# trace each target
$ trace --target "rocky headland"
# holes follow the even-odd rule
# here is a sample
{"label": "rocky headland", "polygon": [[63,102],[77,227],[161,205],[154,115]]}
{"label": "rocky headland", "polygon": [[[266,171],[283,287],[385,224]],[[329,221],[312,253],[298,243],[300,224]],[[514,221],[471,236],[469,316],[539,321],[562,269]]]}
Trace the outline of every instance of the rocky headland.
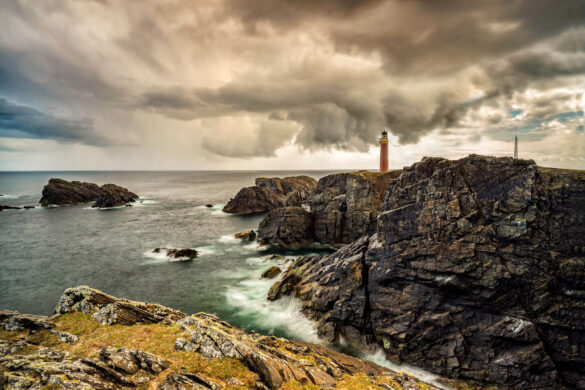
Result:
{"label": "rocky headland", "polygon": [[361,349],[383,348],[388,358],[425,368],[436,373],[485,385],[523,389],[585,389],[585,172],[538,167],[533,161],[472,155],[457,162],[440,158],[427,158],[390,176],[379,188],[384,195],[375,224],[370,214],[356,213],[344,214],[350,234],[336,222],[349,208],[353,194],[371,193],[372,188],[355,178],[355,185],[328,185],[322,178],[310,200],[317,240],[343,241],[362,236],[331,255],[299,258],[270,289],[269,300],[290,294],[301,300],[305,314],[317,322],[320,337],[332,342],[342,339]]}
{"label": "rocky headland", "polygon": [[85,286],[67,289],[58,302],[54,317],[21,314],[14,311],[0,310],[0,387],[8,389],[115,389],[132,388],[170,390],[189,389],[349,389],[436,389],[431,385],[421,382],[410,376],[394,372],[370,362],[346,355],[319,345],[245,332],[232,326],[213,315],[202,313],[191,315],[159,305],[116,298]]}
{"label": "rocky headland", "polygon": [[112,184],[107,184],[100,186],[93,183],[74,181],[70,182],[62,179],[55,178],[51,178],[48,183],[42,190],[42,197],[39,202],[43,206],[50,206],[55,205],[59,206],[66,205],[73,205],[91,202],[95,202],[92,207],[107,208],[123,206],[135,201],[139,197],[135,193],[131,192],[125,188]]}
{"label": "rocky headland", "polygon": [[295,177],[275,178],[257,178],[255,181],[255,186],[242,188],[226,205],[223,209],[224,212],[235,214],[248,214],[265,212],[282,207],[286,205],[297,206],[307,202],[309,197],[317,183],[315,179],[307,176],[293,176]]}

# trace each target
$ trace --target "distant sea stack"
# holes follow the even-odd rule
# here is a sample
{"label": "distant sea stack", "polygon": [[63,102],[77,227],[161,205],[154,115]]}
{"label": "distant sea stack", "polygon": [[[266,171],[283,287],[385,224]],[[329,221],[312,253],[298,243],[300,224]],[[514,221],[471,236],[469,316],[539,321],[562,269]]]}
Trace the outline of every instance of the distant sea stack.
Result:
{"label": "distant sea stack", "polygon": [[94,207],[115,207],[125,205],[138,199],[138,195],[129,191],[125,188],[111,184],[105,184],[100,187],[97,184],[77,181],[68,181],[52,177],[42,191],[42,197],[40,201],[41,206],[60,205],[70,205],[86,203],[96,201]]}
{"label": "distant sea stack", "polygon": [[585,388],[585,172],[538,167],[533,161],[472,155],[457,161],[429,157],[405,169],[385,186],[385,198],[374,230],[331,255],[299,258],[270,290],[269,300],[289,294],[301,299],[305,315],[318,322],[319,335],[329,341],[344,339],[360,348],[382,347],[388,357],[415,365],[446,376],[521,389]]}

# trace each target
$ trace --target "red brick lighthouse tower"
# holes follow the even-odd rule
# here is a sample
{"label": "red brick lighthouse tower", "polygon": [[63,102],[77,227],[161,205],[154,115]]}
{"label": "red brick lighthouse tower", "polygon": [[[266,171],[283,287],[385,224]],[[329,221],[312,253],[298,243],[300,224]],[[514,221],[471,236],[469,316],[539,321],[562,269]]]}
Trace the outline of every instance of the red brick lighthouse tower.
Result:
{"label": "red brick lighthouse tower", "polygon": [[388,140],[387,131],[385,130],[381,132],[381,136],[379,140],[380,146],[380,172],[387,172],[388,170]]}

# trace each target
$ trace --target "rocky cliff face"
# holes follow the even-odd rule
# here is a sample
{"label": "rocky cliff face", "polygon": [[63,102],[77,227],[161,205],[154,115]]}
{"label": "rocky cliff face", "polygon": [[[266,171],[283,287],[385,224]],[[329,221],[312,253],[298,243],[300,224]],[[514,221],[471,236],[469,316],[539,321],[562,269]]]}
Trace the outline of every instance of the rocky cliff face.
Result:
{"label": "rocky cliff face", "polygon": [[42,197],[40,200],[41,206],[60,205],[69,205],[80,204],[95,201],[94,207],[113,207],[125,205],[138,199],[138,195],[135,194],[122,187],[112,184],[107,184],[100,186],[93,183],[89,183],[76,181],[69,182],[58,178],[51,178],[48,183],[42,190]]}
{"label": "rocky cliff face", "polygon": [[386,191],[391,180],[397,177],[400,171],[395,171],[383,173],[365,171],[334,174],[321,178],[310,199],[311,212],[315,215],[315,236],[318,242],[330,244],[350,243],[364,235],[373,233],[376,228],[377,217],[382,205]]}
{"label": "rocky cliff face", "polygon": [[295,177],[275,178],[257,178],[255,181],[255,186],[243,188],[228,203],[222,211],[235,214],[245,214],[265,212],[286,206],[300,206],[306,202],[316,184],[316,180],[307,176],[293,176]]}
{"label": "rocky cliff face", "polygon": [[426,159],[404,170],[398,178],[390,183],[375,233],[360,239],[329,256],[300,258],[270,290],[269,300],[291,293],[301,299],[307,316],[319,321],[319,333],[332,341],[342,337],[364,347],[379,345],[393,358],[411,363],[448,376],[518,388],[585,388],[585,172],[539,168],[531,161],[472,156],[460,160]]}
{"label": "rocky cliff face", "polygon": [[85,286],[67,289],[56,307],[57,316],[50,318],[0,310],[0,387],[8,389],[37,389],[41,388],[94,389],[146,388],[162,390],[242,388],[251,389],[316,388],[425,389],[436,389],[404,374],[398,374],[373,363],[345,355],[319,345],[245,332],[230,325],[213,315],[202,313],[190,315],[159,305],[116,298]]}
{"label": "rocky cliff face", "polygon": [[309,246],[313,244],[315,239],[313,232],[313,215],[302,207],[285,207],[270,211],[260,223],[258,231],[258,240],[260,244],[287,248]]}

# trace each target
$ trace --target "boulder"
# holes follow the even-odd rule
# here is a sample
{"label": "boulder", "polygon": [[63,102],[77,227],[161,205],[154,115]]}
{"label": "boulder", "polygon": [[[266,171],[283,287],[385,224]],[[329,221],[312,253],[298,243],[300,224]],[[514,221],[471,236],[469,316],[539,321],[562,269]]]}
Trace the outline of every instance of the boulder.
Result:
{"label": "boulder", "polygon": [[271,279],[275,277],[281,273],[282,271],[279,267],[275,266],[272,266],[262,272],[261,277],[267,279]]}
{"label": "boulder", "polygon": [[112,184],[105,184],[99,188],[98,196],[95,203],[92,207],[105,208],[116,207],[123,206],[138,199],[138,195],[134,193],[129,191],[125,188]]}
{"label": "boulder", "polygon": [[206,204],[205,206],[208,208],[212,208],[215,206],[212,204]]}
{"label": "boulder", "polygon": [[120,324],[125,325],[157,323],[169,323],[180,319],[186,316],[186,314],[155,303],[148,303],[128,300],[123,298],[119,299],[87,286],[80,286],[67,289],[60,298],[55,310],[55,314],[62,314],[74,312],[80,312],[91,315],[104,325]]}
{"label": "boulder", "polygon": [[382,347],[388,356],[451,377],[462,378],[500,387],[552,389],[564,387],[585,390],[585,264],[585,172],[540,168],[532,161],[472,155],[456,161],[430,157],[403,170],[398,178],[390,182],[375,232],[355,241],[331,255],[299,258],[270,290],[268,299],[277,299],[283,295],[294,295],[302,300],[304,313],[318,322],[318,333],[326,340],[333,341],[342,337],[360,348]]}
{"label": "boulder", "polygon": [[140,370],[144,370],[151,373],[157,374],[168,368],[171,364],[171,362],[149,353],[138,350],[123,348],[103,347],[100,352],[100,356],[104,362],[114,369],[120,370],[127,374],[133,375]]}
{"label": "boulder", "polygon": [[275,246],[285,248],[309,246],[314,243],[313,224],[313,215],[302,207],[285,207],[270,211],[265,216],[259,225],[258,234],[258,241],[263,245],[269,244]]}
{"label": "boulder", "polygon": [[251,229],[250,229],[235,234],[234,237],[243,241],[250,242],[255,241],[257,236],[255,231]]}
{"label": "boulder", "polygon": [[197,250],[189,248],[182,249],[164,248],[155,248],[152,253],[158,253],[165,252],[167,257],[171,258],[171,261],[186,261],[191,260],[197,257],[199,253]]}
{"label": "boulder", "polygon": [[255,186],[251,187],[246,187],[241,189],[234,198],[230,199],[230,200],[223,209],[224,212],[234,214],[247,214],[264,212],[279,208],[283,206],[285,197],[281,195],[272,192],[266,188],[262,187]]}
{"label": "boulder", "polygon": [[98,185],[91,183],[75,181],[70,182],[68,181],[56,178],[51,178],[46,186],[45,185],[42,191],[42,197],[40,200],[41,205],[45,206],[52,205],[62,205],[79,204],[94,201],[98,198],[99,189]]}
{"label": "boulder", "polygon": [[3,329],[7,331],[37,330],[54,328],[56,325],[50,321],[48,317],[44,316],[28,314],[22,314],[17,311],[6,310],[0,309],[0,324]]}

